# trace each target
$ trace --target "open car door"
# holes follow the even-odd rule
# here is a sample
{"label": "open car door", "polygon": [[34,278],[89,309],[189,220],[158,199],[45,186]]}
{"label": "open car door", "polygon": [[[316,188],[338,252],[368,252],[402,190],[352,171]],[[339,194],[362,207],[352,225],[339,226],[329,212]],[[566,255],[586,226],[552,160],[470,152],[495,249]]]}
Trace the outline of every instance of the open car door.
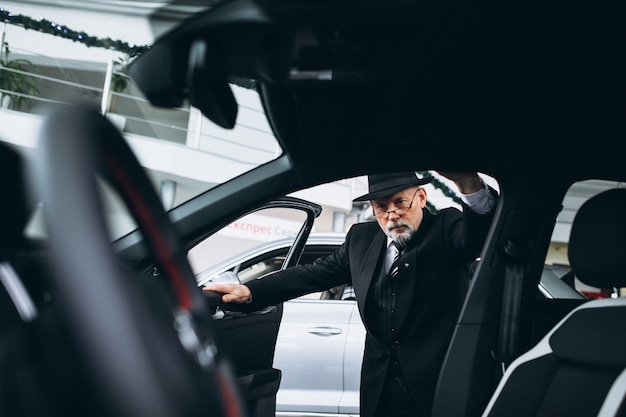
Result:
{"label": "open car door", "polygon": [[[188,255],[200,286],[213,282],[230,282],[245,283],[254,279],[259,279],[278,270],[298,264],[315,219],[321,212],[321,206],[299,199],[286,197],[266,204],[235,220],[191,249]],[[219,309],[219,294],[208,294],[214,299],[216,311],[213,317],[219,336],[221,350],[227,353],[241,389],[242,398],[248,409],[249,415],[253,417],[269,417],[275,414],[276,398],[281,378],[281,371],[273,367],[274,355],[283,308],[282,304],[246,314]],[[257,247],[271,245],[274,240],[284,241],[285,236],[294,240],[287,254],[262,261],[252,255]]]}

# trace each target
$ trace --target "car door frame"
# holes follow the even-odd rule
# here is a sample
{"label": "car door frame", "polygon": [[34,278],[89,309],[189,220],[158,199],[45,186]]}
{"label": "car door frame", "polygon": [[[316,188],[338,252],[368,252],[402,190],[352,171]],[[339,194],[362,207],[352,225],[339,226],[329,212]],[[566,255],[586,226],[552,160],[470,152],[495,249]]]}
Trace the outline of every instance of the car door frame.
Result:
{"label": "car door frame", "polygon": [[[283,304],[278,304],[250,314],[216,315],[214,322],[221,336],[220,347],[228,356],[237,377],[242,397],[248,409],[248,414],[253,417],[269,417],[275,414],[277,393],[280,385],[281,371],[272,367],[277,338],[283,313]],[[306,218],[284,260],[281,269],[296,265],[299,260],[312,229],[315,219],[321,214],[322,208],[317,204],[293,197],[285,197],[271,201],[245,213],[237,219],[267,209],[291,209],[304,211]],[[239,343],[243,340],[255,340],[255,354],[250,356],[249,343]],[[261,341],[269,339],[273,343],[263,347]]]}

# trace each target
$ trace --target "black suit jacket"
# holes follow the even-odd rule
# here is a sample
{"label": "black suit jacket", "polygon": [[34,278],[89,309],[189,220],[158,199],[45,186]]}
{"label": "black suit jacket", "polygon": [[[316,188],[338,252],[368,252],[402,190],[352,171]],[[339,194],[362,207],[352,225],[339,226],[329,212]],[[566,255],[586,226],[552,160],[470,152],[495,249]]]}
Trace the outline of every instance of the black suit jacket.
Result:
{"label": "black suit jacket", "polygon": [[353,285],[360,313],[367,331],[361,377],[361,417],[373,416],[383,387],[391,353],[395,351],[410,392],[422,415],[429,415],[439,372],[468,287],[469,277],[469,266],[479,255],[493,215],[478,215],[465,206],[463,213],[456,209],[444,209],[434,216],[425,208],[423,221],[401,257],[402,263],[398,277],[399,287],[396,303],[396,338],[389,344],[381,337],[377,317],[370,308],[373,304],[368,295],[372,290],[372,282],[379,276],[386,250],[387,239],[377,222],[359,223],[350,228],[344,244],[334,253],[309,265],[298,266],[246,284],[251,290],[253,298],[251,307],[256,308],[279,303],[312,292],[320,291],[347,283]]}

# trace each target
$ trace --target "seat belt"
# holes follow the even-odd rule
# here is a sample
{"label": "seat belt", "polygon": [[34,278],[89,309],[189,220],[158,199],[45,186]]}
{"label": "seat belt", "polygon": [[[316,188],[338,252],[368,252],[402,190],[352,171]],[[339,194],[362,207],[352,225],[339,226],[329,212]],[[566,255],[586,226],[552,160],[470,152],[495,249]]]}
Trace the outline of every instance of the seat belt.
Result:
{"label": "seat belt", "polygon": [[530,253],[529,248],[510,240],[504,246],[503,253],[507,260],[506,264],[503,289],[502,306],[499,336],[496,350],[492,351],[492,355],[494,359],[501,363],[503,375],[508,365],[517,357],[517,350],[518,342],[521,305],[521,300],[523,289],[524,266]]}

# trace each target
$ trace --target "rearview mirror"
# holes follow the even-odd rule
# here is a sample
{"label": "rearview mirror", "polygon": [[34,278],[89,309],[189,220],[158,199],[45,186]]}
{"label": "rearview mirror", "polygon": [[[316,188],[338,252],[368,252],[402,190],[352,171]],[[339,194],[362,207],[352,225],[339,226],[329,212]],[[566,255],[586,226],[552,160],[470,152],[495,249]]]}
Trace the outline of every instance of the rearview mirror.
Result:
{"label": "rearview mirror", "polygon": [[226,74],[219,69],[219,58],[210,54],[206,41],[194,41],[190,48],[187,80],[188,96],[191,104],[200,110],[207,118],[223,128],[230,129],[234,127],[238,111],[237,103],[228,81]]}

